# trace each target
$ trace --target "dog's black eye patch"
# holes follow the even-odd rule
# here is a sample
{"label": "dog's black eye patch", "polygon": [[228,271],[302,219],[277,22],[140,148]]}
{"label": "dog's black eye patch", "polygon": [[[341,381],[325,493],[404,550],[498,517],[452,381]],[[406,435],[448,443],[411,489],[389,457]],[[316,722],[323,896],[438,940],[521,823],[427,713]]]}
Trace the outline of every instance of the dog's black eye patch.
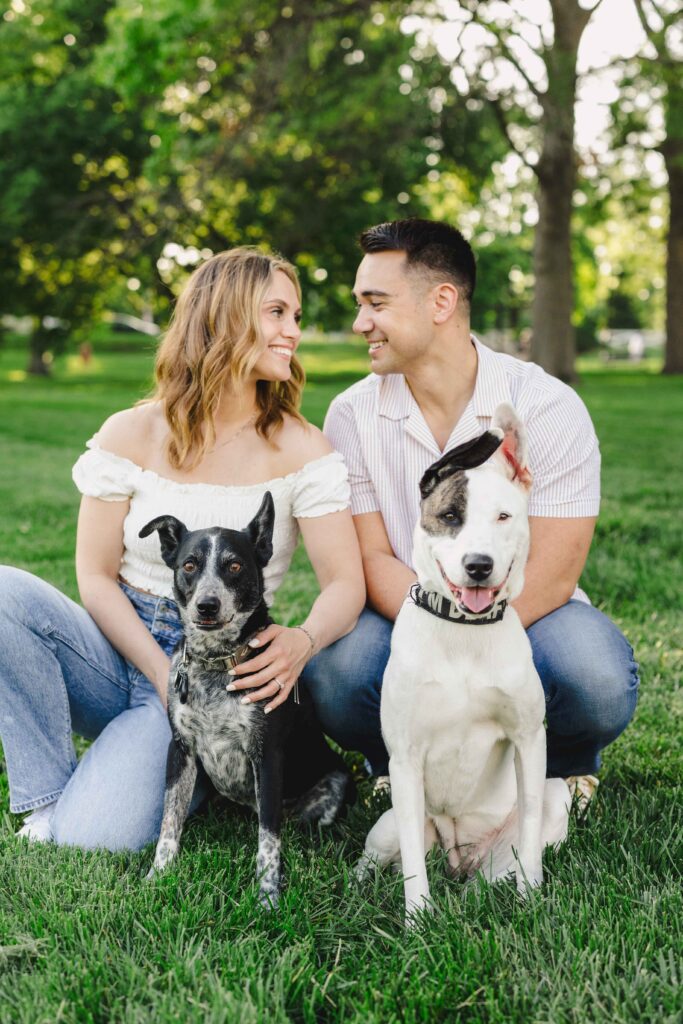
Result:
{"label": "dog's black eye patch", "polygon": [[489,431],[485,431],[482,435],[458,446],[445,454],[428,468],[422,478],[419,485],[422,498],[426,498],[440,481],[456,472],[475,468],[488,460],[502,443],[502,438]]}

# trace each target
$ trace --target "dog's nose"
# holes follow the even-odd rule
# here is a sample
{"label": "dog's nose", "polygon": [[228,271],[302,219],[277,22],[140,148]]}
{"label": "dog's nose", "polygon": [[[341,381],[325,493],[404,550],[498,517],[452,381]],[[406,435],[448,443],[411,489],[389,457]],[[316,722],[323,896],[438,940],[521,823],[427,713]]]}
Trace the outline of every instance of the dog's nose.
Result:
{"label": "dog's nose", "polygon": [[218,598],[209,596],[197,602],[197,610],[203,617],[210,618],[216,617],[220,608],[220,602]]}
{"label": "dog's nose", "polygon": [[488,578],[492,572],[494,563],[492,558],[488,555],[477,553],[472,553],[463,556],[463,565],[469,577],[478,583],[482,582]]}

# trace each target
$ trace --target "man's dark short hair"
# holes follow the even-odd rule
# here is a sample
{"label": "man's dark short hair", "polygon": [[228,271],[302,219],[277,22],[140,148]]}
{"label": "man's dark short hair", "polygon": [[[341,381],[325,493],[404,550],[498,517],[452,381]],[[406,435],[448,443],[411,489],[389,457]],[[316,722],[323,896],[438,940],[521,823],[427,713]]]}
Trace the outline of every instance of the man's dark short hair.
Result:
{"label": "man's dark short hair", "polygon": [[440,276],[455,283],[465,300],[470,303],[474,292],[476,280],[476,264],[472,248],[460,232],[446,223],[417,218],[410,218],[380,224],[365,230],[359,240],[362,251],[367,254],[389,251],[405,251],[408,267],[417,270],[422,270],[432,276]]}

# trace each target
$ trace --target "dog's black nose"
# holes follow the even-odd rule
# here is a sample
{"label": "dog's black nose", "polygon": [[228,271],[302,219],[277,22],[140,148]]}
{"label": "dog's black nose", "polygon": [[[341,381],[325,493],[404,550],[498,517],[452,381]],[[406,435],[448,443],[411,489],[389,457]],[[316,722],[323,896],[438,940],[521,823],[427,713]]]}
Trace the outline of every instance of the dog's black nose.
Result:
{"label": "dog's black nose", "polygon": [[492,572],[494,563],[492,558],[488,555],[477,553],[468,554],[463,557],[463,565],[467,573],[474,581],[478,583],[482,582],[488,578]]}
{"label": "dog's black nose", "polygon": [[219,612],[220,606],[220,602],[218,598],[214,597],[206,597],[197,602],[197,609],[201,616],[208,618],[215,618]]}

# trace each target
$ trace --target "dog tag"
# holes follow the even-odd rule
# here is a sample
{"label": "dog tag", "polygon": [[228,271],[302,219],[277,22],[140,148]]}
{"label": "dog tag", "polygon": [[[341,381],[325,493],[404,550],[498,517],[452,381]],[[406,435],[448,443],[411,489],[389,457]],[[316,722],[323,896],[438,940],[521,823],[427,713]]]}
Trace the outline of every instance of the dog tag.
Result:
{"label": "dog tag", "polygon": [[189,678],[184,666],[180,666],[176,674],[175,681],[175,687],[181,703],[186,703],[188,698],[189,688]]}

